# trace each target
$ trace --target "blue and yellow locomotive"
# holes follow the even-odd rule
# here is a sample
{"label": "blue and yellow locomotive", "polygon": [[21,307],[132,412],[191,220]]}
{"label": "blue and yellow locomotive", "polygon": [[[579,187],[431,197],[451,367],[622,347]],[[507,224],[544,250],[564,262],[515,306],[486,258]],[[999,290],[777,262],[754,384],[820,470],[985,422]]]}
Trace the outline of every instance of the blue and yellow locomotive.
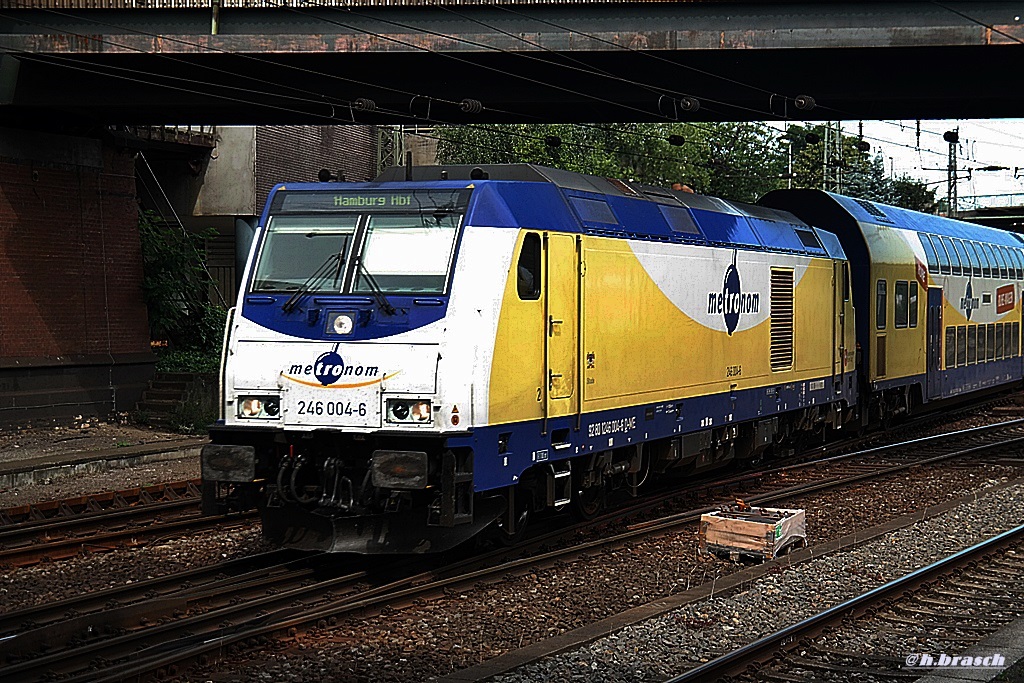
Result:
{"label": "blue and yellow locomotive", "polygon": [[[1005,248],[1002,264],[1021,252],[1010,234],[818,192],[780,190],[754,205],[527,165],[461,167],[396,169],[372,183],[283,184],[271,192],[235,311],[228,321],[222,369],[223,414],[202,454],[205,509],[259,504],[267,537],[286,546],[369,553],[441,551],[490,528],[514,540],[531,514],[566,509],[581,517],[595,515],[614,488],[636,495],[642,485],[670,472],[689,474],[787,449],[870,416],[896,414],[922,402],[1019,379],[1019,306],[1003,291],[1022,270],[1002,270],[986,261],[975,278],[969,254],[956,271],[935,255],[946,238]],[[944,305],[936,332],[950,325],[955,351],[925,368],[934,288]],[[964,323],[956,318],[952,291],[964,279],[969,287]],[[965,328],[962,365],[959,328]]]}

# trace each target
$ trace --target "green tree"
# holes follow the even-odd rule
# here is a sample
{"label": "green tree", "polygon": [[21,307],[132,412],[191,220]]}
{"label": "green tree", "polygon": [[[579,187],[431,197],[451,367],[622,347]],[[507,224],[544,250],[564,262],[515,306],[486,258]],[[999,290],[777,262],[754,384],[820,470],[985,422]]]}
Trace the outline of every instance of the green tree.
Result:
{"label": "green tree", "polygon": [[791,125],[787,130],[786,139],[792,142],[793,168],[793,187],[823,188],[826,164],[831,168],[830,178],[835,178],[835,169],[839,169],[842,178],[841,193],[846,195],[924,212],[934,212],[936,208],[935,189],[906,175],[895,178],[888,177],[885,172],[884,160],[881,154],[871,155],[869,151],[860,149],[858,136],[843,135],[838,150],[833,146],[826,146],[826,130],[824,125],[807,126]]}
{"label": "green tree", "polygon": [[[660,186],[681,182],[700,193],[750,203],[771,190],[791,185],[786,179],[791,155],[793,187],[822,188],[826,164],[841,173],[843,194],[924,211],[934,211],[935,191],[907,176],[894,179],[886,177],[883,156],[859,149],[857,136],[843,135],[838,150],[825,158],[825,125],[791,125],[784,136],[760,123],[646,124],[627,123],[602,125],[534,124],[447,126],[438,128],[438,162],[447,164],[529,163]],[[670,135],[683,140],[682,146],[669,143]],[[556,137],[560,144],[548,144]]]}
{"label": "green tree", "polygon": [[936,196],[937,188],[928,186],[923,183],[905,174],[890,181],[890,199],[888,203],[905,208],[928,213],[938,213],[940,207]]}
{"label": "green tree", "polygon": [[[687,184],[697,192],[751,202],[764,193],[780,186],[779,175],[786,162],[771,132],[754,124],[647,124],[629,123],[612,125],[524,124],[473,126],[449,126],[438,128],[438,162],[445,164],[530,163],[590,174],[624,179],[664,187],[676,182]],[[555,137],[560,144],[548,144]]]}
{"label": "green tree", "polygon": [[204,241],[213,231],[206,233],[187,233],[178,227],[167,225],[152,212],[144,211],[139,214],[139,225],[143,262],[143,294],[147,307],[151,337],[156,340],[167,340],[174,350],[184,352],[216,353],[220,346],[226,314],[225,308],[209,302],[209,291],[212,281],[204,266]]}

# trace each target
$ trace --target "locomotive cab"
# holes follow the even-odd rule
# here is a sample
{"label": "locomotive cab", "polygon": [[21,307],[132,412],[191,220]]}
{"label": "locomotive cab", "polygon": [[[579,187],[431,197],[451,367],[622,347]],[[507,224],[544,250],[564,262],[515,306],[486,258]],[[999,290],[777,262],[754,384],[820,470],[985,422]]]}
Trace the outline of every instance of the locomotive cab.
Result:
{"label": "locomotive cab", "polygon": [[238,311],[231,318],[226,336],[222,383],[223,416],[202,456],[207,511],[263,500],[264,531],[272,541],[305,548],[367,552],[435,551],[469,538],[501,512],[501,498],[474,510],[472,450],[448,447],[446,435],[466,432],[472,418],[472,350],[453,331],[474,321],[455,310],[459,297],[451,295],[471,190],[465,183],[448,183],[442,188],[379,187],[369,190],[343,185],[280,186],[273,191],[254,247]]}

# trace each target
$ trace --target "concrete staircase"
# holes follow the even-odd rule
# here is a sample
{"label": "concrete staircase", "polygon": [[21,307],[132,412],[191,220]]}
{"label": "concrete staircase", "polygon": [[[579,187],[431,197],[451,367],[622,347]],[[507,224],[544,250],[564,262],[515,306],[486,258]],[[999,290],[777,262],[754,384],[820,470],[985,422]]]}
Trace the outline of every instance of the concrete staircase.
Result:
{"label": "concrete staircase", "polygon": [[204,379],[203,375],[180,372],[157,372],[144,392],[141,400],[137,405],[137,411],[149,425],[165,428],[172,427],[173,418],[194,386]]}

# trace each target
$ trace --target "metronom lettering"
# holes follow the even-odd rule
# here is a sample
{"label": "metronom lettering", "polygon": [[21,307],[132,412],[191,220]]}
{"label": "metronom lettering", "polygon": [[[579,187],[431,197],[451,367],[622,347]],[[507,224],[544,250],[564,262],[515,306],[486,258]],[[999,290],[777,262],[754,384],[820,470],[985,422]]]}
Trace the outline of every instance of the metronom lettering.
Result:
{"label": "metronom lettering", "polygon": [[364,376],[373,377],[379,374],[379,366],[344,365],[325,365],[321,363],[315,367],[311,364],[304,365],[300,364],[294,364],[290,366],[289,374],[294,376],[299,375],[313,375],[315,368],[317,376],[332,376],[336,377],[345,376]]}
{"label": "metronom lettering", "polygon": [[708,296],[708,314],[715,315],[729,314],[733,313],[752,314],[759,312],[759,292],[745,293],[720,293],[710,292]]}

